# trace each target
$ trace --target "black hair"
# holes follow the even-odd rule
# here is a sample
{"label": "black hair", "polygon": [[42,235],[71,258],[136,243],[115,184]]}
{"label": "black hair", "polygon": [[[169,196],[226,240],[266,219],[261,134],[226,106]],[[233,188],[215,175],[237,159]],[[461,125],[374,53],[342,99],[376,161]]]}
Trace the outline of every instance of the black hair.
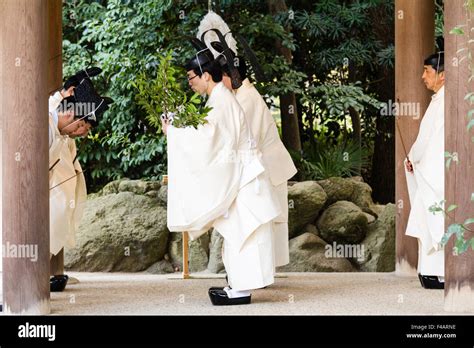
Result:
{"label": "black hair", "polygon": [[[217,83],[222,81],[222,70],[219,63],[215,60],[211,62],[202,67],[203,72],[208,72],[211,76],[213,81]],[[195,73],[197,73],[195,68]]]}
{"label": "black hair", "polygon": [[196,58],[192,58],[185,66],[186,71],[192,70],[195,74],[201,77],[204,72],[208,72],[211,76],[213,81],[217,83],[222,81],[222,70],[219,63],[214,60],[203,59],[202,56],[199,56],[200,60],[198,61],[201,63],[200,68]]}
{"label": "black hair", "polygon": [[430,66],[439,73],[444,71],[444,53],[443,51],[432,54],[424,60],[424,65],[426,65]]}
{"label": "black hair", "polygon": [[[237,56],[233,58],[233,62],[234,66],[238,70],[241,80],[245,80],[247,77],[247,65],[244,58],[240,56]],[[223,71],[226,75],[230,76],[230,70],[228,65],[226,64],[222,65],[222,63],[221,62],[221,66],[223,70]]]}

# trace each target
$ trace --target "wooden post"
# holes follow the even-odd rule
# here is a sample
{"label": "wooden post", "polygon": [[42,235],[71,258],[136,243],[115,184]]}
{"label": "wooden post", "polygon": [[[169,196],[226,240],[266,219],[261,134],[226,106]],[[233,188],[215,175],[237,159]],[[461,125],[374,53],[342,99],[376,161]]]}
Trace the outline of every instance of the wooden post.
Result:
{"label": "wooden post", "polygon": [[3,257],[3,308],[6,313],[21,314],[50,314],[49,273],[49,200],[48,177],[48,105],[47,82],[48,54],[45,48],[47,44],[47,0],[1,0],[0,5],[0,78],[1,82],[0,103],[3,134],[2,155],[3,195],[2,200],[3,226],[3,243],[5,250]]}
{"label": "wooden post", "polygon": [[[468,112],[474,107],[464,100],[465,95],[474,91],[474,81],[467,82],[471,75],[469,64],[473,64],[468,58],[460,59],[469,53],[465,51],[456,52],[462,48],[471,47],[472,53],[472,44],[468,44],[468,40],[474,38],[470,30],[474,25],[474,21],[468,21],[468,10],[464,6],[465,0],[450,0],[445,3],[445,69],[446,73],[445,126],[445,151],[452,153],[457,152],[458,162],[453,162],[446,171],[445,187],[446,207],[455,203],[459,207],[450,213],[454,220],[446,219],[446,228],[454,222],[462,223],[468,218],[474,217],[474,203],[470,198],[474,191],[474,144],[471,140],[473,129],[467,132]],[[474,312],[474,253],[471,248],[465,253],[457,256],[453,255],[454,235],[445,248],[445,311]],[[457,35],[449,34],[450,30],[459,25],[467,25],[464,29],[465,35]],[[466,237],[472,238],[474,234],[470,233]],[[474,13],[470,13],[469,17],[473,17]],[[472,228],[472,224],[467,226]]]}
{"label": "wooden post", "polygon": [[[396,274],[401,275],[416,275],[418,258],[417,252],[418,248],[416,239],[405,235],[406,226],[410,210],[410,205],[406,182],[404,166],[405,154],[404,148],[409,151],[417,136],[420,122],[430,100],[430,93],[422,82],[423,62],[428,55],[434,52],[434,15],[435,9],[433,0],[395,0],[395,7],[395,94],[399,109],[399,113],[404,110],[410,113],[397,116],[395,137],[396,147],[396,203],[397,207],[396,228]],[[414,112],[418,106],[419,118]]]}
{"label": "wooden post", "polygon": [[48,0],[48,55],[49,59],[48,70],[48,91],[50,94],[62,87],[62,63],[63,65],[62,56],[62,0]]}
{"label": "wooden post", "polygon": [[[62,0],[49,0],[48,3],[48,81],[48,91],[50,95],[62,86],[62,9]],[[64,250],[62,250],[56,255],[51,257],[50,271],[51,275],[64,274]]]}
{"label": "wooden post", "polygon": [[183,232],[182,238],[183,248],[183,279],[188,279],[190,278],[189,271],[189,237],[188,232]]}

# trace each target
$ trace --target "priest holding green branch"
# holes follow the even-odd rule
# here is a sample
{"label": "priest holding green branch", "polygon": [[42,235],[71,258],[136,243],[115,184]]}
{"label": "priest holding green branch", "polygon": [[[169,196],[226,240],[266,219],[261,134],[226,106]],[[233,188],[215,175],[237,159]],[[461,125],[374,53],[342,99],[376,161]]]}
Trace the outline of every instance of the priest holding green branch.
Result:
{"label": "priest holding green branch", "polygon": [[164,116],[161,120],[162,131],[167,135],[168,155],[168,227],[171,232],[188,232],[191,239],[197,239],[214,226],[224,238],[223,260],[228,277],[229,286],[222,288],[211,288],[208,293],[212,303],[216,305],[232,305],[247,304],[251,302],[251,290],[266,287],[274,282],[274,269],[272,231],[272,220],[280,215],[281,207],[261,160],[261,153],[257,148],[245,115],[235,97],[222,83],[222,70],[205,44],[194,38],[192,43],[199,52],[185,65],[189,85],[197,94],[209,96],[206,105],[209,110],[203,121],[196,126],[178,125],[180,118],[179,112],[172,114],[163,110]]}

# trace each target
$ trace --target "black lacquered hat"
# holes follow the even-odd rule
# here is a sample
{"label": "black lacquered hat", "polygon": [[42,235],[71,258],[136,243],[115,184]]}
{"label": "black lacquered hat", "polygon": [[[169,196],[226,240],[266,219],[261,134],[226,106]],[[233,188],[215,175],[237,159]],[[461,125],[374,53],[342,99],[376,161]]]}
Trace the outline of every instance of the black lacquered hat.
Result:
{"label": "black lacquered hat", "polygon": [[83,80],[87,78],[89,79],[92,77],[99,75],[102,71],[103,70],[97,67],[91,67],[79,71],[74,75],[68,78],[65,82],[63,88],[66,90],[70,88],[71,87],[77,87],[81,82]]}
{"label": "black lacquered hat", "polygon": [[101,117],[106,110],[108,110],[109,106],[114,101],[110,98],[100,96],[95,89],[89,78],[85,78],[74,88],[74,94],[64,99],[58,107],[59,110],[70,110],[74,111],[74,117],[77,119],[83,119],[95,127],[98,123]]}

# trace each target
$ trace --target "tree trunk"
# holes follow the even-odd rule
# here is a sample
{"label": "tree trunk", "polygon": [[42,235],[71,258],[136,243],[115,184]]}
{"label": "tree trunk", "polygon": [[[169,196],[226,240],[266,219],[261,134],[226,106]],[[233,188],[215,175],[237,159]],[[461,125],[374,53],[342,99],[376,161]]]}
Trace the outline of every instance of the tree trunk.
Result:
{"label": "tree trunk", "polygon": [[[362,145],[361,142],[361,125],[360,116],[359,114],[354,108],[350,107],[349,112],[353,129],[353,139],[354,143],[358,145],[359,149],[360,149]],[[361,175],[361,168],[359,165],[358,170],[358,175]]]}
{"label": "tree trunk", "polygon": [[[372,196],[376,202],[384,204],[395,201],[395,129],[394,118],[391,116],[384,116],[380,113],[376,120],[376,133],[374,141],[374,150],[372,158],[372,166],[371,175],[369,183],[373,190]],[[393,44],[394,40],[394,30],[393,13],[389,16],[386,8],[380,7],[371,13],[370,17],[374,27],[374,33],[377,39],[381,41],[385,45]],[[377,72],[375,79],[377,82],[370,86],[370,91],[375,92],[381,102],[388,103],[395,99],[395,73],[394,68],[381,68]]]}
{"label": "tree trunk", "polygon": [[[280,105],[282,129],[282,141],[288,149],[298,152],[302,151],[299,127],[296,101],[296,97],[294,93],[280,94]],[[284,0],[269,0],[267,1],[270,13],[274,15],[281,12],[287,12],[288,9]],[[284,47],[280,41],[276,41],[275,46],[277,53],[283,56],[288,64],[292,65],[292,54],[290,48]],[[287,28],[288,32],[291,29]]]}

